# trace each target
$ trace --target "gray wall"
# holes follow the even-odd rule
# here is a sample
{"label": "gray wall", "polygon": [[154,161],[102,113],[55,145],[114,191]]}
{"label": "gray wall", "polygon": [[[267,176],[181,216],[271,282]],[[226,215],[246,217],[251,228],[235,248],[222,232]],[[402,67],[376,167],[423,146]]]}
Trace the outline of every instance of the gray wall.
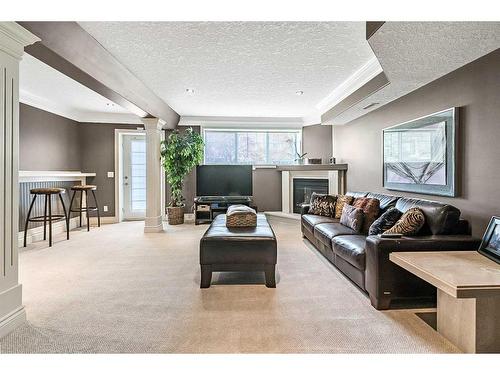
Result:
{"label": "gray wall", "polygon": [[275,169],[257,169],[253,171],[253,192],[254,202],[257,206],[259,211],[281,211],[281,201],[282,197],[281,186],[281,173]]}
{"label": "gray wall", "polygon": [[64,117],[20,103],[20,155],[19,165],[20,170],[43,170],[76,171],[81,170],[81,152],[78,132],[79,128],[77,122]]}
{"label": "gray wall", "polygon": [[323,163],[327,163],[332,154],[332,126],[328,125],[312,125],[310,126],[303,127],[302,140],[302,152],[307,153],[306,157],[311,158],[323,158]]}
{"label": "gray wall", "polygon": [[[135,129],[141,125],[118,124],[92,123],[80,123],[79,128],[79,132],[82,154],[81,171],[96,172],[96,177],[87,179],[89,183],[97,185],[98,189],[96,193],[103,216],[115,216],[115,179],[107,177],[107,171],[115,171],[114,150],[114,145],[115,129]],[[108,205],[108,213],[102,210],[103,205]]]}
{"label": "gray wall", "polygon": [[500,70],[500,49],[499,49],[435,81],[344,126],[336,127],[334,133],[335,150],[340,161],[348,163],[347,184],[349,190],[358,190],[391,193],[382,187],[382,152],[381,131],[386,127],[452,107],[460,107],[460,135],[458,176],[460,180],[461,195],[456,198],[449,198],[400,192],[392,192],[397,195],[412,196],[447,202],[461,209],[463,217],[471,221],[474,235],[481,236],[491,216],[500,214],[500,175],[498,171],[500,160]]}
{"label": "gray wall", "polygon": [[[20,103],[20,170],[49,170],[95,172],[96,178],[89,178],[88,182],[98,186],[97,196],[101,210],[101,216],[114,216],[115,205],[114,190],[114,178],[107,178],[107,171],[114,171],[114,130],[118,128],[123,129],[135,129],[141,125],[118,124],[88,123],[80,123],[70,119]],[[103,211],[104,204],[108,206],[108,212]]]}

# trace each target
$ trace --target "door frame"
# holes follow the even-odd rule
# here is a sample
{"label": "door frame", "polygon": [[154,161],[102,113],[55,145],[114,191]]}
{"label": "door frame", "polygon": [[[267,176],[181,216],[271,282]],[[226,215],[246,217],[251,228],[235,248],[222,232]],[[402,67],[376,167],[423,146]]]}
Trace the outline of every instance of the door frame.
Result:
{"label": "door frame", "polygon": [[117,222],[123,222],[123,187],[121,183],[122,178],[123,174],[123,135],[146,135],[145,130],[141,129],[115,129],[115,197],[115,216]]}

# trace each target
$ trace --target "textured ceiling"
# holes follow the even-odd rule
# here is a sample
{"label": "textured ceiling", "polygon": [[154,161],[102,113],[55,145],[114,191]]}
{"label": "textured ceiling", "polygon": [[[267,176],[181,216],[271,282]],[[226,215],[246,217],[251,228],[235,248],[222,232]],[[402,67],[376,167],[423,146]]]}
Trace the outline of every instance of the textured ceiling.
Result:
{"label": "textured ceiling", "polygon": [[[181,115],[190,116],[319,117],[320,113],[315,107],[318,103],[374,56],[365,38],[365,22],[127,22],[81,22],[79,24],[159,96]],[[195,95],[187,95],[186,88],[195,89]],[[299,90],[304,91],[304,95],[298,96],[294,93]]]}
{"label": "textured ceiling", "polygon": [[96,122],[141,123],[139,118],[121,107],[111,102],[107,99],[63,74],[28,54],[24,54],[23,58],[20,64],[20,102],[40,108],[80,122]]}
{"label": "textured ceiling", "polygon": [[[400,97],[493,51],[500,48],[500,22],[386,22],[370,39],[370,44],[390,83],[379,91],[358,103],[329,122],[335,124],[344,124]],[[368,110],[362,109],[372,103],[380,103],[380,105],[372,107]]]}

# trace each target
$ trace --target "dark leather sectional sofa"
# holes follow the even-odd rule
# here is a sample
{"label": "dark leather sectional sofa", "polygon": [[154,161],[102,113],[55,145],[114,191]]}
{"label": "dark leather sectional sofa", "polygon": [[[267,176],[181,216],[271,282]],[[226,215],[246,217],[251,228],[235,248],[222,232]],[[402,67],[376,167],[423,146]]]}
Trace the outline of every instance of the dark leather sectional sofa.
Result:
{"label": "dark leather sectional sofa", "polygon": [[417,236],[393,239],[362,235],[339,223],[339,219],[308,214],[308,206],[304,204],[301,220],[302,234],[332,263],[361,289],[368,293],[372,305],[379,310],[390,308],[391,301],[398,299],[430,297],[435,296],[435,289],[427,283],[396,265],[389,260],[389,254],[394,251],[442,251],[473,250],[479,248],[480,240],[471,236],[471,230],[468,222],[460,218],[460,210],[450,205],[438,202],[366,192],[348,192],[347,196],[377,198],[380,202],[381,213],[391,207],[397,207],[402,213],[412,207],[419,207],[424,212],[426,223]]}

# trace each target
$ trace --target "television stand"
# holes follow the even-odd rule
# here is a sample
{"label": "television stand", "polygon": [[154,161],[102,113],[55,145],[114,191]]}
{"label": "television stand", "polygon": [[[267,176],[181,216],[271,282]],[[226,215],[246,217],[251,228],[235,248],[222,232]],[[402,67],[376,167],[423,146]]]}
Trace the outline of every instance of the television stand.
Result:
{"label": "television stand", "polygon": [[210,224],[216,216],[220,214],[225,214],[230,205],[239,204],[247,205],[257,210],[257,206],[252,206],[252,198],[247,196],[203,196],[194,198],[194,203],[195,225],[202,224]]}

